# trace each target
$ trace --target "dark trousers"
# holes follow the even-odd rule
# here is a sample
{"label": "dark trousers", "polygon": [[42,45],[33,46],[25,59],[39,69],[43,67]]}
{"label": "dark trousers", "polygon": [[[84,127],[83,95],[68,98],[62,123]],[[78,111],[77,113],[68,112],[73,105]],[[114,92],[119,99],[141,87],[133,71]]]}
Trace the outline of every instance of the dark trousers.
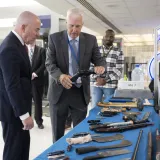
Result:
{"label": "dark trousers", "polygon": [[34,117],[37,124],[40,125],[43,123],[42,114],[42,105],[43,91],[43,85],[37,86],[39,85],[35,85],[33,82],[32,85],[32,91],[33,101],[34,99],[35,110]]}
{"label": "dark trousers", "polygon": [[73,123],[73,127],[74,127],[78,124],[84,119],[85,119],[87,112],[87,105],[84,98],[82,87],[80,88],[74,87],[73,88],[66,90],[65,88],[57,104],[52,104],[52,102],[50,99],[50,112],[52,128],[53,143],[59,139],[64,135],[65,127],[65,123],[68,116],[68,110],[70,110],[71,115]]}
{"label": "dark trousers", "polygon": [[16,122],[18,123],[11,124],[4,122],[2,122],[3,133],[4,145],[3,156],[3,160],[29,160],[29,156],[30,140],[30,136],[29,131],[23,130],[22,127],[23,127],[21,123],[22,122]]}

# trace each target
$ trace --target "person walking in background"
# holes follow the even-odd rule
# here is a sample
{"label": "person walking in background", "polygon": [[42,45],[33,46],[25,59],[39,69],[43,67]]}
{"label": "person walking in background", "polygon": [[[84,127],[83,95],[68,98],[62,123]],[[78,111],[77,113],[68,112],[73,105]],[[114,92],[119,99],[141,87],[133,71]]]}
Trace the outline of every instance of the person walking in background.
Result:
{"label": "person walking in background", "polygon": [[33,42],[35,43],[28,45],[29,57],[31,66],[32,76],[31,81],[32,79],[32,94],[34,102],[35,109],[34,116],[34,117],[39,129],[43,129],[44,128],[42,116],[43,111],[42,110],[42,100],[43,96],[44,80],[45,61],[45,55],[46,57],[45,49],[35,44],[37,42]]}
{"label": "person walking in background", "polygon": [[70,110],[71,115],[73,123],[73,128],[85,118],[87,113],[87,107],[90,100],[90,82],[88,77],[79,78],[76,83],[72,83],[70,79],[78,70],[88,70],[90,66],[90,62],[95,63],[94,71],[98,74],[103,74],[105,70],[104,65],[105,67],[105,61],[100,55],[97,43],[96,37],[92,35],[86,33],[82,33],[81,31],[83,24],[83,17],[82,13],[78,8],[70,9],[67,13],[67,30],[52,34],[49,37],[49,45],[46,58],[46,67],[49,73],[49,87],[48,94],[50,110],[51,120],[52,126],[53,142],[57,141],[60,138],[64,135],[65,125],[66,119],[68,115],[68,110]]}
{"label": "person walking in background", "polygon": [[31,91],[31,70],[26,44],[32,44],[39,35],[39,32],[41,23],[39,18],[34,14],[28,11],[24,11],[26,12],[21,13],[17,20],[14,30],[10,32],[8,36],[4,39],[0,47],[0,120],[2,124],[3,136],[4,141],[3,160],[29,160],[30,137],[29,130],[33,128],[34,124],[31,115],[31,102],[32,98]]}
{"label": "person walking in background", "polygon": [[[122,72],[124,65],[124,58],[123,53],[113,46],[113,43],[115,39],[115,34],[113,30],[109,29],[106,32],[104,37],[103,38],[103,45],[100,49],[100,54],[101,52],[102,57],[104,57],[106,61],[106,76],[105,78],[97,77],[99,76],[94,77],[95,81],[93,82],[91,82],[91,102],[92,108],[96,107],[98,102],[101,102],[104,95],[104,99],[105,99],[113,94],[117,86],[119,78],[120,80],[122,73]],[[92,79],[93,81],[93,78]]]}

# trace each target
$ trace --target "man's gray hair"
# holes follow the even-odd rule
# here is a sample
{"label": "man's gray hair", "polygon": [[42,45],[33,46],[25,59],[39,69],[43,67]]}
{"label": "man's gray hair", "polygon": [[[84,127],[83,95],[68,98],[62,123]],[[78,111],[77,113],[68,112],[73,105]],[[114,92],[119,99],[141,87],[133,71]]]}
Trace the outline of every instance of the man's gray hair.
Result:
{"label": "man's gray hair", "polygon": [[82,21],[83,21],[83,11],[81,9],[77,8],[71,8],[73,9],[69,9],[67,12],[67,21],[68,19],[71,15],[75,15],[80,16],[82,17]]}

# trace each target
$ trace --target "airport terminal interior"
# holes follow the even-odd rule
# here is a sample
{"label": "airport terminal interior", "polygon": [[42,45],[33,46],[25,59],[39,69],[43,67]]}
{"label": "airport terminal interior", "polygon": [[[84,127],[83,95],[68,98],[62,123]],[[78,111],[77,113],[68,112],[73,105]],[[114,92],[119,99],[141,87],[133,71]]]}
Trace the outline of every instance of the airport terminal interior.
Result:
{"label": "airport terminal interior", "polygon": [[[110,29],[115,32],[115,39],[113,45],[121,52],[122,50],[124,57],[124,67],[116,91],[121,93],[117,96],[122,98],[121,91],[126,90],[142,90],[147,92],[150,91],[149,85],[154,78],[154,90],[159,97],[159,74],[160,46],[160,0],[0,0],[0,45],[9,32],[13,30],[16,22],[16,19],[22,11],[31,11],[40,18],[41,22],[40,36],[36,41],[36,45],[43,47],[47,52],[48,44],[48,36],[53,33],[66,30],[66,14],[68,9],[73,8],[79,8],[83,13],[83,17],[84,23],[82,29],[83,32],[96,36],[99,49],[102,45],[102,40],[106,30]],[[49,103],[47,98],[48,88],[48,74],[45,75],[46,80],[45,81],[42,105],[43,111],[43,122],[44,128],[42,129],[38,128],[36,122],[34,127],[30,132],[31,137],[30,152],[29,160],[43,160],[43,158],[35,159],[48,148],[52,145],[52,132],[50,116]],[[136,80],[132,82],[132,72],[137,66],[141,69],[143,76],[142,80],[136,83]],[[3,149],[4,143],[2,133],[2,127],[0,127],[0,159],[2,159]],[[69,128],[66,127],[65,134],[66,134],[72,130],[73,125]],[[88,108],[87,116],[89,116],[91,108],[91,99]],[[32,102],[32,114],[34,118],[34,102]],[[153,93],[150,92],[147,96],[152,97]],[[81,158],[75,158],[75,160],[81,160]],[[141,96],[145,99],[144,95]],[[156,67],[154,66],[156,61]]]}

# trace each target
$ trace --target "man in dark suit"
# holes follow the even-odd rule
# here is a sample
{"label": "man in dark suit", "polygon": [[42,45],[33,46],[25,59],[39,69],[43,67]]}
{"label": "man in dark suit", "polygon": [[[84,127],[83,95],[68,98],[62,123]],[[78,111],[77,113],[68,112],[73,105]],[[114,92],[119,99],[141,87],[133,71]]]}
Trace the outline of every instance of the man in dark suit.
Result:
{"label": "man in dark suit", "polygon": [[35,120],[37,124],[39,129],[43,129],[44,128],[42,116],[42,99],[43,95],[44,79],[45,61],[45,49],[36,45],[35,46],[35,41],[34,43],[28,46],[29,56],[31,66],[32,76],[32,94],[35,106],[35,112],[34,114]]}
{"label": "man in dark suit", "polygon": [[83,25],[83,19],[82,14],[80,10],[75,8],[68,11],[67,14],[67,31],[64,31],[52,34],[49,37],[49,45],[47,54],[46,59],[46,67],[50,75],[49,80],[49,88],[48,95],[50,108],[51,122],[52,124],[53,142],[57,141],[60,138],[64,135],[65,122],[68,115],[68,111],[69,109],[72,117],[73,125],[74,127],[83,120],[86,116],[87,112],[87,108],[90,98],[90,84],[89,77],[79,78],[73,85],[70,79],[78,70],[88,70],[90,66],[90,61],[96,66],[94,69],[97,74],[103,74],[105,70],[104,65],[105,67],[105,60],[101,58],[98,47],[96,37],[85,33],[81,33],[81,29]]}
{"label": "man in dark suit", "polygon": [[31,71],[29,59],[27,51],[25,44],[32,44],[39,35],[39,31],[41,22],[37,16],[30,12],[26,11],[21,13],[17,20],[14,30],[5,38],[0,47],[0,120],[2,124],[4,144],[3,160],[29,160],[29,153],[30,139],[29,130],[33,128],[34,124],[31,115]]}

